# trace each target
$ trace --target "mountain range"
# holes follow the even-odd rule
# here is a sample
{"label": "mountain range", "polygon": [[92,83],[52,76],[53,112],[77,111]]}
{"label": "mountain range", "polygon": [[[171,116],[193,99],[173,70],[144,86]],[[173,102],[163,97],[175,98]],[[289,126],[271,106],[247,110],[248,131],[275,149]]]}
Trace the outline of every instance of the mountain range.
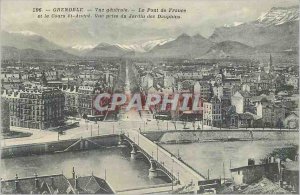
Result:
{"label": "mountain range", "polygon": [[284,53],[287,51],[298,52],[299,30],[299,8],[295,6],[293,7],[287,7],[273,8],[268,12],[261,15],[257,20],[245,23],[237,23],[216,28],[210,37],[206,38],[198,34],[191,36],[184,33],[176,38],[170,38],[148,41],[143,43],[126,45],[122,44],[115,44],[101,43],[97,45],[82,46],[78,45],[67,48],[58,45],[48,40],[42,36],[28,31],[14,32],[1,31],[2,43],[2,59],[9,59],[21,58],[28,59],[68,59],[84,57],[91,57],[95,58],[108,57],[119,57],[124,56],[154,58],[202,58],[206,59],[233,58],[253,58],[264,53]]}

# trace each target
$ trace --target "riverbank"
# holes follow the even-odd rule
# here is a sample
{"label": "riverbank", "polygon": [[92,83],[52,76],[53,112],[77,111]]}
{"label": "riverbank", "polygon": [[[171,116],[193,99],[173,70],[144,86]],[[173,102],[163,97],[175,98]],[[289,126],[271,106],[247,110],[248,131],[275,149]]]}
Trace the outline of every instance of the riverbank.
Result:
{"label": "riverbank", "polygon": [[24,156],[37,155],[61,152],[73,151],[82,150],[86,150],[116,146],[117,146],[119,138],[118,135],[105,135],[101,136],[97,136],[85,138],[73,139],[56,141],[41,143],[26,144],[13,146],[1,147],[1,158],[11,158],[19,156]]}
{"label": "riverbank", "polygon": [[11,131],[9,133],[6,133],[2,135],[1,139],[13,139],[18,138],[29,137],[33,134],[28,132]]}
{"label": "riverbank", "polygon": [[283,131],[273,130],[231,130],[189,130],[185,131],[179,131],[157,132],[148,132],[143,134],[151,140],[163,144],[181,144],[197,142],[204,142],[225,141],[244,141],[267,140],[298,140],[299,131],[295,130],[287,130]]}

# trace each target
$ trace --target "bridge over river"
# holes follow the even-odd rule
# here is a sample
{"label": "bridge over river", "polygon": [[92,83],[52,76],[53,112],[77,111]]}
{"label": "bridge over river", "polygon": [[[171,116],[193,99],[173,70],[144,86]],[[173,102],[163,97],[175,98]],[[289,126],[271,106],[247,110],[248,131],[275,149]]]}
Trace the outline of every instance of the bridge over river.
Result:
{"label": "bridge over river", "polygon": [[197,188],[198,182],[206,180],[206,179],[203,175],[175,156],[160,146],[160,145],[153,142],[137,131],[131,131],[129,130],[120,135],[120,141],[127,141],[130,145],[132,147],[131,156],[134,159],[140,153],[144,155],[149,161],[151,166],[149,170],[149,176],[155,177],[159,173],[157,172],[162,172],[169,176],[172,181],[176,184],[184,185],[193,185]]}

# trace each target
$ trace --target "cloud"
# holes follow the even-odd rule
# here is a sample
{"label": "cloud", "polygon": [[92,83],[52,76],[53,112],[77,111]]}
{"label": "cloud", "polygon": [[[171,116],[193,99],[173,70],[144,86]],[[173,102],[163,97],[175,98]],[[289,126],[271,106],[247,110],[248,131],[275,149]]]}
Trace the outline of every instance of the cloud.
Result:
{"label": "cloud", "polygon": [[[271,0],[251,0],[253,1],[239,0],[162,0],[143,1],[139,0],[120,0],[110,1],[106,0],[96,1],[27,1],[5,0],[1,2],[1,23],[2,29],[13,31],[31,31],[44,36],[48,39],[65,46],[84,45],[88,45],[102,42],[128,44],[126,43],[139,42],[154,39],[159,39],[175,37],[184,32],[190,34],[194,34],[199,33],[207,37],[212,33],[215,28],[227,24],[232,25],[235,21],[243,22],[247,22],[257,19],[261,13],[268,11],[272,6],[281,6],[298,5],[298,0],[283,0],[279,1]],[[82,7],[86,9],[103,8],[125,8],[137,10],[139,8],[178,8],[186,9],[188,13],[180,14],[183,18],[176,20],[118,19],[109,19],[109,20],[93,18],[94,19],[37,19],[36,14],[31,11],[36,7],[40,7],[44,9],[48,9],[70,7]]]}

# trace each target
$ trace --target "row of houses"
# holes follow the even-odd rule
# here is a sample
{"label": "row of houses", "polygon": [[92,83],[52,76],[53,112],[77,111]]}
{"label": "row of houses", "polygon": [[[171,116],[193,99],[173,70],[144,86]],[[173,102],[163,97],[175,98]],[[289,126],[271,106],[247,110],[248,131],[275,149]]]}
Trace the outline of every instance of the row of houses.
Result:
{"label": "row of houses", "polygon": [[115,192],[109,184],[103,179],[93,175],[87,176],[77,176],[75,172],[73,167],[72,177],[68,178],[63,174],[56,174],[39,176],[35,173],[33,177],[29,177],[21,178],[16,174],[15,179],[3,180],[1,178],[1,194],[114,194]]}

